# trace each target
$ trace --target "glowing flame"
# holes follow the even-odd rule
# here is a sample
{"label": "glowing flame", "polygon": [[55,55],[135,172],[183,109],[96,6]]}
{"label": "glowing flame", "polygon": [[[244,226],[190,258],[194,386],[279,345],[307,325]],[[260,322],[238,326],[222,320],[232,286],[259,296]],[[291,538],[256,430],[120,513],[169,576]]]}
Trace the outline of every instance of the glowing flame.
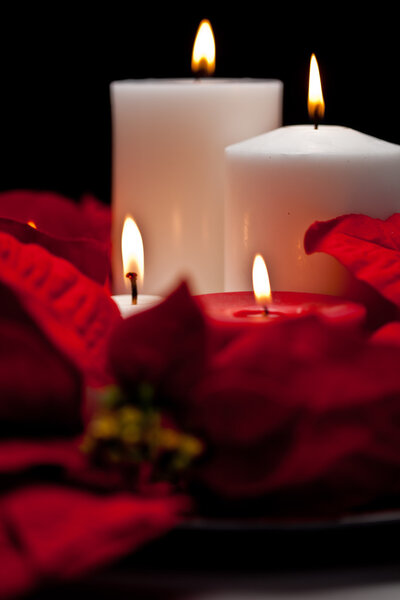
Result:
{"label": "glowing flame", "polygon": [[310,64],[309,84],[308,103],[308,114],[317,127],[318,122],[322,120],[325,110],[325,105],[323,97],[320,76],[318,65],[315,55],[312,53]]}
{"label": "glowing flame", "polygon": [[253,288],[256,301],[259,305],[265,306],[271,302],[271,290],[269,278],[268,273],[263,257],[259,253],[254,258],[252,275],[253,283]]}
{"label": "glowing flame", "polygon": [[200,72],[203,74],[212,75],[215,70],[215,44],[214,37],[211,25],[208,20],[203,20],[199,26],[193,47],[192,60],[191,64],[193,72]]}
{"label": "glowing flame", "polygon": [[121,241],[123,268],[123,275],[127,286],[129,289],[129,281],[125,277],[127,273],[132,272],[137,274],[137,281],[138,287],[141,287],[143,283],[144,267],[144,254],[143,243],[141,235],[137,225],[133,219],[129,216],[127,216],[124,222]]}
{"label": "glowing flame", "polygon": [[27,226],[28,225],[31,227],[35,229],[37,229],[37,227],[35,223],[33,222],[35,221],[31,221],[31,220],[27,222]]}

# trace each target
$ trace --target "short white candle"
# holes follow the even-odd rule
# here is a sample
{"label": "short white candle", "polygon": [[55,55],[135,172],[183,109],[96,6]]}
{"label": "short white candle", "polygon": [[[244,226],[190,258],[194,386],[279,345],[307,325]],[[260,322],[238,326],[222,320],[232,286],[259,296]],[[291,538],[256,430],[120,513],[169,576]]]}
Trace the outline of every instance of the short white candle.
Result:
{"label": "short white candle", "polygon": [[304,235],[308,227],[316,220],[326,220],[348,213],[361,213],[376,217],[385,218],[400,210],[400,146],[386,142],[351,129],[338,126],[297,125],[281,128],[228,147],[225,152],[227,179],[226,199],[225,278],[225,291],[251,290],[251,266],[255,252],[262,253],[268,265],[268,269],[275,288],[281,290],[341,294],[346,284],[347,272],[334,258],[320,254],[306,256],[303,245]]}
{"label": "short white candle", "polygon": [[139,294],[137,298],[137,304],[133,306],[131,297],[129,294],[113,295],[112,298],[117,305],[123,318],[126,318],[130,316],[138,313],[148,309],[158,304],[162,300],[161,296],[153,295],[145,295]]}
{"label": "short white candle", "polygon": [[[202,293],[223,290],[223,259],[224,237],[223,212],[224,180],[224,148],[228,145],[281,126],[283,83],[275,80],[261,80],[183,79],[179,80],[166,80],[116,81],[111,84],[113,143],[112,238],[114,247],[113,260],[113,272],[118,273],[120,269],[119,241],[124,218],[128,212],[134,217],[141,231],[146,249],[147,273],[143,291],[159,292],[183,277],[188,278],[195,293]],[[124,283],[116,276],[114,283],[114,293],[121,293]]]}
{"label": "short white candle", "polygon": [[[119,308],[121,315],[125,318],[152,307],[162,300],[161,296],[155,295],[151,295],[137,294],[138,288],[142,288],[144,277],[144,250],[142,237],[139,229],[136,223],[131,216],[126,215],[121,235],[121,242],[120,246],[121,260],[119,277],[124,283],[125,289],[129,289],[130,293],[120,294],[112,296],[112,298]],[[134,294],[135,302],[131,301]]]}

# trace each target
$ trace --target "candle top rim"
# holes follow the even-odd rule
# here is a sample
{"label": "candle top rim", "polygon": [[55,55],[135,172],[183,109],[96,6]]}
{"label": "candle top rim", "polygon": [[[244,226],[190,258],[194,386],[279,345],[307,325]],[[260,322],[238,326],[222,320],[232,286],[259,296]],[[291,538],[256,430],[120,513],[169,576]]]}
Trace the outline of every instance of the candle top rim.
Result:
{"label": "candle top rim", "polygon": [[315,129],[312,124],[307,125],[292,125],[281,127],[257,136],[229,145],[225,150],[226,156],[255,156],[272,158],[272,156],[298,156],[302,155],[313,156],[320,158],[324,155],[329,156],[375,156],[380,155],[384,156],[392,155],[400,158],[400,146],[347,127],[335,125],[322,125]]}
{"label": "candle top rim", "polygon": [[[362,304],[342,297],[317,293],[282,291],[273,291],[271,305],[278,311],[284,307],[289,308],[303,308],[302,314],[318,314],[332,322],[347,322],[362,323],[366,317],[366,309]],[[200,305],[210,317],[225,321],[231,321],[232,312],[239,312],[245,309],[261,310],[254,298],[254,293],[250,291],[238,291],[204,294],[195,296]],[[245,317],[244,321],[249,322]]]}
{"label": "candle top rim", "polygon": [[[283,82],[275,78],[250,78],[246,77],[240,78],[219,78],[209,77],[197,79],[193,77],[181,78],[129,78],[110,82],[110,88],[133,86],[156,87],[160,86],[165,88],[169,85],[176,87],[178,85],[190,89],[200,89],[207,86],[222,86],[236,84],[246,85],[247,84],[252,86],[257,85],[275,85],[279,87],[283,87]],[[194,82],[199,85],[193,86]]]}

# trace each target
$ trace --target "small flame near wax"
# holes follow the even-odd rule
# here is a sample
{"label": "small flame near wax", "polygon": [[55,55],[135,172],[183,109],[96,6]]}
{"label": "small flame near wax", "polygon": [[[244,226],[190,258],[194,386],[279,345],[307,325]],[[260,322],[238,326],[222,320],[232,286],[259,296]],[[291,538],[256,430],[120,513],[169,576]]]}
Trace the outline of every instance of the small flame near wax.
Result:
{"label": "small flame near wax", "polygon": [[30,221],[27,222],[27,226],[28,224],[31,228],[36,229],[37,229],[37,227],[35,223],[35,222],[30,220]]}
{"label": "small flame near wax", "polygon": [[212,28],[210,23],[207,19],[203,19],[200,24],[196,36],[193,48],[191,65],[193,73],[200,77],[212,75],[215,70],[215,42]]}
{"label": "small flame near wax", "polygon": [[144,274],[144,251],[142,237],[136,223],[132,217],[128,215],[125,219],[122,232],[121,244],[123,267],[123,275],[126,282],[126,286],[130,288],[130,282],[126,277],[128,273],[135,273],[137,276],[137,283],[138,287],[142,287]]}
{"label": "small flame near wax", "polygon": [[268,306],[271,302],[272,297],[269,277],[266,265],[264,259],[260,254],[256,254],[253,263],[252,277],[254,294],[256,303],[262,306],[267,313],[268,311]]}
{"label": "small flame near wax", "polygon": [[312,54],[310,62],[309,84],[308,99],[308,111],[310,119],[313,121],[315,129],[317,129],[319,122],[323,119],[325,111],[325,105],[323,97],[320,74],[318,65],[315,54]]}

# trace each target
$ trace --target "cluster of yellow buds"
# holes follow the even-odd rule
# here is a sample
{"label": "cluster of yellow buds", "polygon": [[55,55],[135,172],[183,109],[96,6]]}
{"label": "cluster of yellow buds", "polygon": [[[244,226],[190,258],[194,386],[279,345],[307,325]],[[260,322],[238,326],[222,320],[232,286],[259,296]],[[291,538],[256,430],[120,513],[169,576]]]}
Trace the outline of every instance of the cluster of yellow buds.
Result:
{"label": "cluster of yellow buds", "polygon": [[154,476],[158,479],[170,479],[188,468],[196,458],[200,456],[204,450],[202,442],[196,437],[176,429],[166,423],[160,410],[153,407],[151,388],[142,386],[133,402],[116,386],[112,386],[103,391],[98,408],[87,426],[81,447],[84,452],[90,455],[98,462],[109,465],[135,466],[144,462],[152,464]]}

